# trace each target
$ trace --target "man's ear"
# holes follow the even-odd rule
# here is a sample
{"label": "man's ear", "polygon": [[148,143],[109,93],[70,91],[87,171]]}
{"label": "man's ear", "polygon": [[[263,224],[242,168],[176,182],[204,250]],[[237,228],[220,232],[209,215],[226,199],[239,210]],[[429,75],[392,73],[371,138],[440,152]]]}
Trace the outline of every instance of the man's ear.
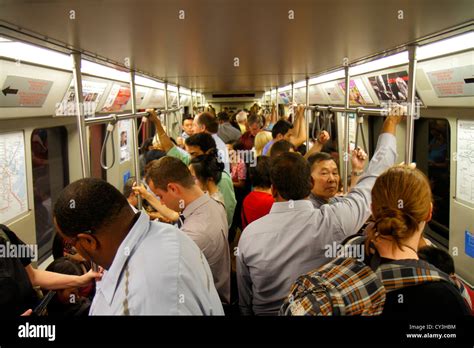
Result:
{"label": "man's ear", "polygon": [[179,185],[178,185],[175,183],[168,183],[167,187],[167,191],[171,191],[174,194],[179,194],[181,191]]}
{"label": "man's ear", "polygon": [[80,243],[81,247],[86,250],[97,250],[99,247],[99,242],[97,238],[90,234],[86,233],[79,233],[76,237],[77,239],[77,243]]}

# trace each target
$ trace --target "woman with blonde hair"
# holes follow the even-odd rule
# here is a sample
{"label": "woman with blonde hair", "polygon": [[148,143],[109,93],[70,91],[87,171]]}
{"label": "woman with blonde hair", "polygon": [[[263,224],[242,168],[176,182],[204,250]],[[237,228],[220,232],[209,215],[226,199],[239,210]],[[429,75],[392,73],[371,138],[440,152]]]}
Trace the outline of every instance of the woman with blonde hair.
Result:
{"label": "woman with blonde hair", "polygon": [[255,143],[254,145],[256,153],[256,157],[262,155],[263,148],[264,148],[266,144],[272,140],[272,136],[271,132],[265,131],[261,131],[256,135],[255,139]]}

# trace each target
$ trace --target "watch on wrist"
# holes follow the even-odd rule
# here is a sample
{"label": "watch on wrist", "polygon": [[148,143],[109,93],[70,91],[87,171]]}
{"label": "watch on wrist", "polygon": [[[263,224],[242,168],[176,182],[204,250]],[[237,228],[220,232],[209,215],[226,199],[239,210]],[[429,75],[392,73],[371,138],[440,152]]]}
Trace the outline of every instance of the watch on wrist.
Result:
{"label": "watch on wrist", "polygon": [[363,171],[352,171],[352,175],[357,176],[361,176],[363,173]]}

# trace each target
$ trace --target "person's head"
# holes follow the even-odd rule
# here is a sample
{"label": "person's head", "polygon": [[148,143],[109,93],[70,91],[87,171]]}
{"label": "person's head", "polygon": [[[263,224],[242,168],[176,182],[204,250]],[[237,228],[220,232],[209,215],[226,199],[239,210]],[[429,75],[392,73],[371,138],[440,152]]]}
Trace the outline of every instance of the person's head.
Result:
{"label": "person's head", "polygon": [[256,135],[254,144],[257,157],[258,156],[260,156],[266,144],[272,140],[272,136],[270,132],[266,131],[261,131],[263,132],[260,132]]}
{"label": "person's head", "polygon": [[153,138],[151,137],[146,139],[145,139],[140,149],[142,154],[145,154],[153,148]]}
{"label": "person's head", "polygon": [[59,234],[74,247],[86,259],[94,262],[108,269],[112,263],[118,248],[134,224],[135,215],[126,198],[113,186],[104,180],[95,178],[86,178],[74,182],[64,188],[61,192],[54,207],[54,223]]}
{"label": "person's head", "polygon": [[217,133],[218,129],[218,123],[216,117],[212,114],[208,112],[205,112],[198,115],[194,118],[193,125],[193,130],[194,134],[196,134],[204,132],[208,133],[213,134]]}
{"label": "person's head", "polygon": [[431,264],[440,270],[449,275],[455,275],[455,269],[453,257],[446,251],[442,249],[432,246],[424,246],[418,250],[418,254],[419,258]]}
{"label": "person's head", "polygon": [[136,183],[136,178],[134,177],[130,177],[125,183],[123,187],[123,194],[129,203],[131,205],[136,208],[138,204],[138,200],[136,195],[134,193],[132,188],[133,188],[135,181]]}
{"label": "person's head", "polygon": [[420,170],[404,165],[392,167],[378,177],[372,189],[372,215],[375,221],[374,230],[378,234],[391,237],[400,249],[404,250],[401,245],[410,239],[415,239],[418,244],[425,223],[431,219],[432,211],[432,195],[429,183],[426,177]]}
{"label": "person's head", "polygon": [[[65,257],[61,257],[53,261],[46,269],[46,271],[69,275],[79,276],[83,275],[83,271],[78,263]],[[68,287],[70,288],[60,289],[56,290],[56,301],[62,304],[70,304],[72,299],[76,300],[80,298],[79,287]]]}
{"label": "person's head", "polygon": [[230,121],[230,118],[227,112],[223,111],[221,112],[219,112],[217,116],[217,119],[220,124],[227,123],[231,122]]}
{"label": "person's head", "polygon": [[275,158],[283,153],[290,152],[295,152],[295,148],[293,144],[290,142],[286,140],[283,139],[278,141],[271,145],[270,152],[270,154],[271,158]]}
{"label": "person's head", "polygon": [[276,200],[282,201],[306,199],[309,195],[313,185],[310,171],[310,167],[306,160],[301,155],[297,153],[286,152],[276,157],[271,159],[271,169],[270,174],[272,185],[272,193]]}
{"label": "person's head", "polygon": [[311,175],[315,184],[312,189],[312,193],[316,196],[325,200],[326,201],[335,196],[339,188],[340,178],[337,164],[332,156],[324,152],[320,152],[309,156],[308,161],[311,168]]}
{"label": "person's head", "polygon": [[290,131],[293,127],[294,126],[290,123],[284,120],[280,120],[275,123],[275,124],[272,129],[272,136],[276,141],[284,139],[285,140],[289,140],[290,135]]}
{"label": "person's head", "polygon": [[195,182],[187,166],[179,159],[172,157],[166,156],[157,161],[153,161],[147,169],[146,177],[145,179],[150,188],[160,199],[167,207],[178,212],[184,210],[183,197],[187,192],[195,187]]}
{"label": "person's head", "polygon": [[243,111],[238,111],[235,116],[236,120],[239,124],[245,125],[245,124],[247,120],[247,114]]}
{"label": "person's head", "polygon": [[195,177],[198,185],[203,191],[209,191],[209,187],[210,183],[218,184],[221,179],[224,168],[224,164],[221,162],[219,162],[215,153],[210,153],[212,154],[207,154],[198,156],[192,159],[189,165],[189,169],[193,177]]}
{"label": "person's head", "polygon": [[154,160],[157,160],[165,156],[166,156],[166,152],[165,152],[161,150],[157,150],[153,149],[153,150],[148,151],[145,156],[145,164],[147,164]]}
{"label": "person's head", "polygon": [[198,133],[188,137],[185,141],[185,148],[192,158],[208,153],[213,149],[216,149],[216,143],[214,139],[211,134],[205,133]]}
{"label": "person's head", "polygon": [[247,121],[248,127],[248,129],[251,135],[255,136],[260,132],[263,127],[263,122],[262,118],[255,114],[253,114],[249,116]]}
{"label": "person's head", "polygon": [[193,120],[192,116],[188,115],[184,117],[182,121],[182,128],[185,133],[189,136],[193,135]]}
{"label": "person's head", "polygon": [[269,189],[271,186],[270,171],[271,165],[271,161],[270,157],[266,156],[257,156],[257,162],[256,166],[250,166],[249,171],[249,176],[251,183],[254,188]]}

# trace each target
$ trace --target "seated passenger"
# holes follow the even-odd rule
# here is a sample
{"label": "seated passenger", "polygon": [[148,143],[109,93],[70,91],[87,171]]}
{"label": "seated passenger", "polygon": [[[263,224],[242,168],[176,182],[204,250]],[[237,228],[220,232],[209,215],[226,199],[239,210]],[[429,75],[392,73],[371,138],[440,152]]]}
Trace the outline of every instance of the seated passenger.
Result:
{"label": "seated passenger", "polygon": [[306,138],[306,123],[304,119],[304,106],[300,106],[297,107],[295,120],[294,124],[289,123],[288,121],[282,120],[277,121],[271,130],[273,140],[265,145],[262,154],[267,156],[270,152],[270,150],[274,143],[280,140],[287,140],[293,144],[294,148],[298,147],[305,142]]}
{"label": "seated passenger", "polygon": [[[324,204],[339,202],[343,197],[336,194],[339,192],[340,182],[339,169],[333,157],[327,153],[322,152],[311,155],[308,159],[311,169],[311,174],[314,184],[309,199],[315,208],[319,208]],[[350,185],[349,190],[355,186],[363,172],[367,156],[363,150],[358,148],[353,151],[351,159],[352,169]]]}
{"label": "seated passenger", "polygon": [[259,156],[257,159],[257,165],[254,167],[250,167],[250,179],[253,189],[245,198],[243,201],[242,212],[242,229],[245,229],[252,222],[268,214],[269,213],[274,201],[271,190],[270,171],[270,158],[267,156]]}
{"label": "seated passenger", "polygon": [[296,150],[294,145],[290,142],[286,140],[282,139],[282,140],[277,141],[273,144],[269,153],[268,154],[272,159],[284,153],[291,152],[295,152]]}
{"label": "seated passenger", "polygon": [[[70,287],[68,288],[56,290],[56,294],[50,302],[47,307],[48,316],[59,317],[84,316],[88,316],[91,303],[91,301],[86,297],[81,296],[80,288],[76,287]],[[80,276],[84,274],[80,264],[68,258],[63,257],[53,261],[45,270],[56,273]]]}
{"label": "seated passenger", "polygon": [[89,178],[79,180],[67,186],[60,194],[54,207],[54,221],[59,233],[66,239],[87,259],[103,267],[107,272],[98,287],[90,309],[90,315],[200,315],[223,314],[223,309],[214,285],[209,286],[212,275],[205,257],[192,240],[185,234],[175,227],[157,222],[150,222],[148,215],[141,212],[135,213],[121,193],[110,184],[100,179]]}
{"label": "seated passenger", "polygon": [[[239,304],[243,315],[277,315],[282,304],[291,286],[298,276],[320,266],[328,261],[325,255],[326,245],[343,241],[346,237],[355,233],[365,222],[370,214],[370,191],[378,175],[393,164],[396,158],[396,144],[395,131],[401,117],[389,116],[384,123],[383,131],[379,138],[377,149],[370,163],[366,173],[360,180],[357,186],[346,196],[342,202],[331,205],[325,205],[320,209],[315,209],[308,199],[313,185],[309,165],[302,155],[291,153],[285,153],[273,159],[270,173],[274,202],[269,214],[250,224],[243,232],[238,246],[237,261],[237,276],[239,292]],[[399,114],[399,106],[391,112]]]}
{"label": "seated passenger", "polygon": [[447,274],[458,288],[467,305],[468,305],[471,310],[472,314],[474,314],[473,305],[474,298],[474,294],[472,290],[470,290],[468,285],[464,284],[462,280],[455,276],[455,271],[454,260],[452,256],[446,251],[442,249],[438,248],[434,246],[425,246],[418,249],[418,255],[419,259],[426,261]]}
{"label": "seated passenger", "polygon": [[[176,147],[165,132],[159,119],[153,109],[146,110],[150,113],[150,121],[154,123],[158,137],[162,147],[169,157],[170,156],[175,157],[183,161],[185,165],[189,165],[191,159],[200,155],[207,153],[213,149],[216,149],[216,144],[212,136],[206,133],[202,132],[189,137],[185,142],[186,152]],[[236,199],[234,189],[230,175],[228,172],[224,171],[221,179],[218,183],[218,187],[224,198],[227,216],[228,226],[232,226],[233,217],[236,206]]]}
{"label": "seated passenger", "polygon": [[[153,163],[148,172],[146,180],[151,189],[167,207],[181,212],[182,225],[180,229],[192,239],[202,251],[212,271],[214,282],[222,302],[230,303],[230,254],[228,242],[228,230],[225,211],[224,207],[204,193],[195,182],[188,168],[178,159],[167,156]],[[189,263],[189,267],[195,267],[194,263]]]}
{"label": "seated passenger", "polygon": [[[31,315],[33,309],[39,302],[39,301],[32,286],[38,286],[44,289],[53,290],[75,287],[81,287],[86,286],[96,279],[100,279],[102,276],[99,272],[90,271],[80,276],[72,275],[66,275],[53,272],[36,269],[32,267],[31,263],[34,257],[32,252],[30,257],[28,254],[23,257],[0,257],[0,268],[2,271],[2,277],[0,277],[0,317],[9,317],[22,315],[27,316]],[[25,250],[26,245],[17,235],[6,226],[0,224],[0,244],[2,244],[10,249],[13,247],[19,250]]]}
{"label": "seated passenger", "polygon": [[190,173],[191,173],[199,187],[212,198],[221,203],[225,208],[225,202],[222,194],[219,190],[217,183],[221,180],[222,172],[224,168],[223,163],[219,163],[215,152],[210,152],[212,153],[198,156],[192,159],[189,166]]}

